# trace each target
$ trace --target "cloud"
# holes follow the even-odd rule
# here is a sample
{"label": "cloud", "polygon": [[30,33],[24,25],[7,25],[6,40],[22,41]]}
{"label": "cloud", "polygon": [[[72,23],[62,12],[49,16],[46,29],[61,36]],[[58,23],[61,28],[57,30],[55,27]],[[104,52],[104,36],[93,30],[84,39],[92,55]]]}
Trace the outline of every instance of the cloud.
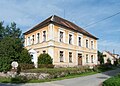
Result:
{"label": "cloud", "polygon": [[120,42],[116,41],[102,40],[101,39],[98,43],[98,49],[102,51],[107,50],[112,52],[114,49],[116,52],[116,53],[120,54],[119,50],[120,52]]}

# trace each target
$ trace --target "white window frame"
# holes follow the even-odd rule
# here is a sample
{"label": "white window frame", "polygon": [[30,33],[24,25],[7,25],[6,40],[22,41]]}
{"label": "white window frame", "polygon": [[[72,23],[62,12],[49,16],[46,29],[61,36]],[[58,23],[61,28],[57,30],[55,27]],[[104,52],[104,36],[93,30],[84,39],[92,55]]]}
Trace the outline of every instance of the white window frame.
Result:
{"label": "white window frame", "polygon": [[72,43],[69,45],[74,45],[74,32],[69,32],[68,35],[68,45],[69,43],[69,35],[72,35]]}
{"label": "white window frame", "polygon": [[[43,30],[42,33],[42,42],[45,42],[47,41],[47,30]],[[46,40],[44,41],[43,32],[46,31]]]}
{"label": "white window frame", "polygon": [[[86,63],[89,63],[89,55],[88,54],[86,54],[86,58],[85,59],[86,59]],[[88,56],[88,57],[87,57]],[[86,58],[87,58],[87,59]],[[88,60],[88,61],[87,60]]]}
{"label": "white window frame", "polygon": [[31,37],[29,37],[31,36],[27,37],[27,45],[31,45]]}
{"label": "white window frame", "polygon": [[[65,59],[64,61],[65,58],[64,59],[65,54],[64,52],[66,52],[62,50],[60,50],[58,56],[59,54],[59,62],[65,62]],[[63,53],[63,61],[60,61],[60,52],[62,51]]]}
{"label": "white window frame", "polygon": [[61,28],[59,28],[58,35],[58,42],[60,42],[60,32],[63,32],[63,43],[65,43],[65,30]]}
{"label": "white window frame", "polygon": [[[38,33],[36,33],[36,44],[40,43],[40,36],[41,38],[40,33],[39,31]],[[38,40],[38,34],[39,32],[39,43]]]}
{"label": "white window frame", "polygon": [[[69,61],[68,59],[69,63],[73,63],[73,53],[74,52],[70,51],[68,53],[68,57]],[[69,55],[69,53],[72,53],[72,60],[71,58],[72,62],[70,62]]]}
{"label": "white window frame", "polygon": [[[86,38],[85,41],[85,48],[89,48],[90,47],[89,38]],[[88,47],[86,47],[86,40],[88,40]]]}
{"label": "white window frame", "polygon": [[[94,49],[94,41],[92,40],[91,39],[90,44],[91,49]],[[92,43],[93,41],[93,45],[92,47]]]}

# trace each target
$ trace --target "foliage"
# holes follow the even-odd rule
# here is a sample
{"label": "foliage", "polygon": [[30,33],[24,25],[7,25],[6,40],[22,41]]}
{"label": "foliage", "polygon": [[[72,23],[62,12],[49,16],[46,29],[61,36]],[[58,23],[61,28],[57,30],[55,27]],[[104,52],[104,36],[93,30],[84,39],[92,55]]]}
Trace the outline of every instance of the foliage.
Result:
{"label": "foliage", "polygon": [[14,22],[9,25],[8,24],[5,28],[3,25],[3,22],[0,22],[0,67],[1,65],[0,69],[1,67],[0,71],[5,71],[10,69],[10,65],[12,61],[16,61],[20,63],[31,63],[31,56],[29,55],[27,50],[23,48],[23,42],[22,31],[18,28]]}
{"label": "foliage", "polygon": [[52,59],[49,54],[43,53],[45,54],[40,54],[38,58],[38,64],[52,64]]}
{"label": "foliage", "polygon": [[40,64],[39,63],[38,68],[54,68],[54,65],[52,64]]}
{"label": "foliage", "polygon": [[107,62],[107,64],[111,64],[111,61],[108,57]]}
{"label": "foliage", "polygon": [[98,61],[100,61],[100,64],[104,64],[104,57],[106,57],[102,54],[104,53],[101,53],[99,50],[98,53]]}
{"label": "foliage", "polygon": [[19,62],[22,63],[32,64],[31,59],[32,58],[27,49],[23,48],[20,54],[20,57]]}
{"label": "foliage", "polygon": [[24,76],[18,76],[11,78],[11,83],[25,83],[29,80]]}
{"label": "foliage", "polygon": [[34,64],[21,63],[20,62],[19,66],[21,70],[32,69],[34,68]]}
{"label": "foliage", "polygon": [[111,78],[110,78],[103,82],[103,86],[120,86],[120,74],[119,74],[115,76]]}
{"label": "foliage", "polygon": [[2,58],[1,56],[0,59],[0,72],[3,72],[1,71],[5,72],[9,70],[11,66],[10,64],[11,64],[10,58],[6,57]]}

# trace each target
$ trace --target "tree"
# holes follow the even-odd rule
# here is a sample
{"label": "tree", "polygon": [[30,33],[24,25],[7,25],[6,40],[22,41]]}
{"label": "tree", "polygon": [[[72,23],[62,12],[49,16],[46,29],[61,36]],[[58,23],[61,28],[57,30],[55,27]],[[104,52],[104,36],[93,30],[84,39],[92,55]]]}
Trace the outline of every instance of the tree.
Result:
{"label": "tree", "polygon": [[4,29],[3,22],[0,22],[0,41],[3,37],[4,33]]}
{"label": "tree", "polygon": [[31,64],[32,62],[31,63],[31,58],[32,58],[30,54],[29,54],[27,49],[23,49],[21,52],[19,62],[22,63],[26,63]]}
{"label": "tree", "polygon": [[52,64],[52,59],[49,54],[43,53],[45,54],[40,54],[38,58],[38,64]]}
{"label": "tree", "polygon": [[104,53],[101,53],[99,50],[98,53],[98,61],[100,61],[100,64],[104,64],[104,57],[106,57],[102,54]]}
{"label": "tree", "polygon": [[23,48],[23,44],[22,39],[23,41],[22,35],[22,31],[18,28],[17,28],[15,23],[11,23],[10,27],[8,24],[5,28],[3,25],[3,23],[0,23],[0,71],[6,71],[10,69],[10,65],[12,61],[16,61],[20,63],[32,63],[31,61],[31,57],[26,49]]}

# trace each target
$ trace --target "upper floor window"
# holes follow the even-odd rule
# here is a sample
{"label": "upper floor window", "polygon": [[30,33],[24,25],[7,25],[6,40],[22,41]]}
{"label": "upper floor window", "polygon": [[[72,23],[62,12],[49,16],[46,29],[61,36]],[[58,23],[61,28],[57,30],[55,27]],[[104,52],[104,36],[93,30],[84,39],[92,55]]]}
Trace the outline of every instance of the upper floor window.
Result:
{"label": "upper floor window", "polygon": [[63,62],[63,51],[60,51],[60,62]]}
{"label": "upper floor window", "polygon": [[91,55],[91,63],[93,63],[93,55]]}
{"label": "upper floor window", "polygon": [[43,31],[43,41],[46,41],[46,31]]}
{"label": "upper floor window", "polygon": [[91,41],[91,49],[93,49],[93,45],[94,47],[93,42],[93,41]]}
{"label": "upper floor window", "polygon": [[69,62],[72,63],[72,52],[69,52]]}
{"label": "upper floor window", "polygon": [[78,37],[78,45],[81,46],[81,37]]}
{"label": "upper floor window", "polygon": [[72,36],[73,35],[69,34],[69,44],[72,44]]}
{"label": "upper floor window", "polygon": [[59,41],[62,42],[63,42],[63,33],[64,32],[60,31],[60,37]]}
{"label": "upper floor window", "polygon": [[86,54],[86,63],[88,63],[88,54]]}
{"label": "upper floor window", "polygon": [[30,37],[28,37],[28,45],[32,44],[31,43]]}
{"label": "upper floor window", "polygon": [[37,33],[37,43],[41,42],[40,41],[40,33]]}
{"label": "upper floor window", "polygon": [[34,44],[34,35],[32,35],[32,44]]}
{"label": "upper floor window", "polygon": [[86,40],[86,48],[88,48],[88,40]]}

